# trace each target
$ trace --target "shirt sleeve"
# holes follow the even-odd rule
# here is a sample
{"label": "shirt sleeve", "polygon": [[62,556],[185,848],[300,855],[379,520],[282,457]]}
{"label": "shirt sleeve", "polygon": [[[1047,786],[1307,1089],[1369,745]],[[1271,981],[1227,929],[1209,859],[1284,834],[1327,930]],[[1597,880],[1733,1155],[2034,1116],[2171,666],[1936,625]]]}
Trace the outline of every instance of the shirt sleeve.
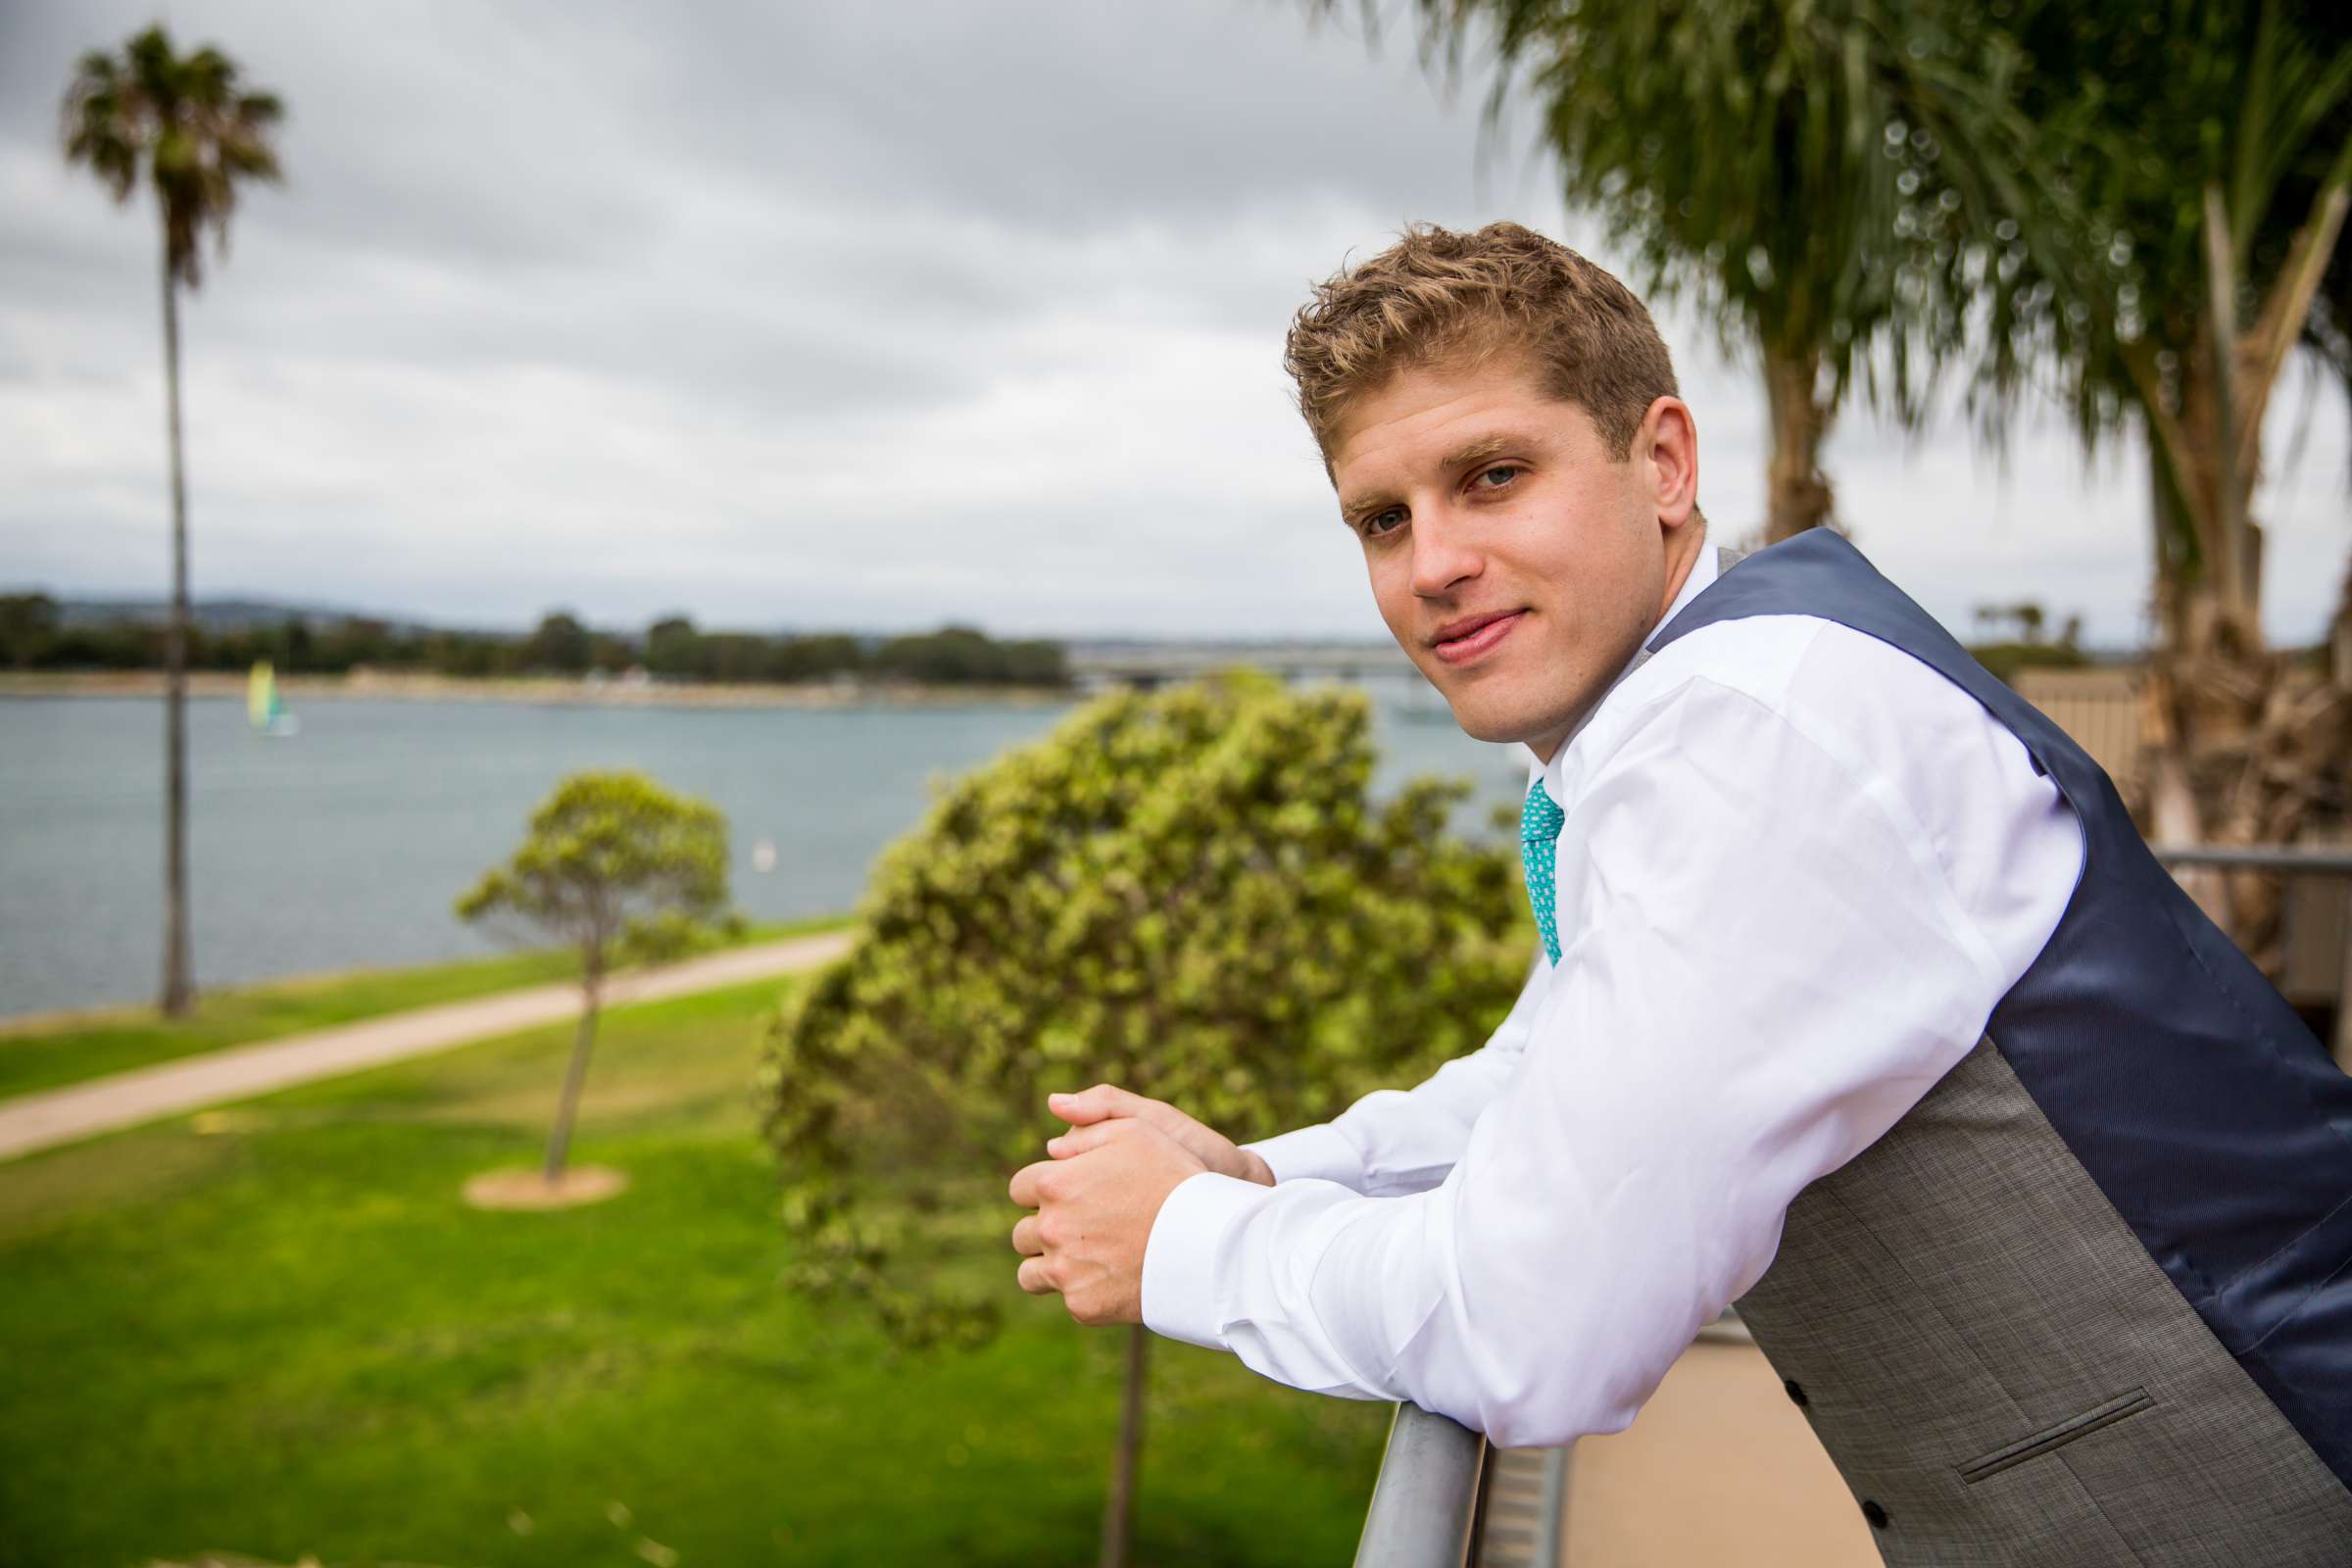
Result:
{"label": "shirt sleeve", "polygon": [[1511,1011],[1480,1050],[1446,1063],[1420,1085],[1406,1091],[1383,1090],[1367,1095],[1329,1123],[1318,1124],[1244,1146],[1263,1157],[1278,1183],[1298,1179],[1324,1179],[1368,1196],[1389,1196],[1425,1190],[1439,1183],[1459,1157],[1477,1118],[1516,1073],[1551,967],[1539,949]]}
{"label": "shirt sleeve", "polygon": [[[1294,1387],[1357,1397],[1412,1401],[1514,1446],[1553,1445],[1624,1427],[1696,1332],[1764,1274],[1795,1194],[1884,1135],[1977,1041],[1997,999],[2013,981],[1951,891],[1930,836],[1887,778],[1747,693],[1696,677],[1640,712],[1574,797],[1561,837],[1561,959],[1534,1015],[1517,1079],[1478,1112],[1459,1160],[1434,1189],[1377,1199],[1311,1177],[1269,1188],[1203,1173],[1178,1186],[1154,1222],[1143,1272],[1144,1318],[1157,1333],[1233,1351],[1257,1372]],[[2048,811],[2051,793],[2026,769],[2015,810]]]}

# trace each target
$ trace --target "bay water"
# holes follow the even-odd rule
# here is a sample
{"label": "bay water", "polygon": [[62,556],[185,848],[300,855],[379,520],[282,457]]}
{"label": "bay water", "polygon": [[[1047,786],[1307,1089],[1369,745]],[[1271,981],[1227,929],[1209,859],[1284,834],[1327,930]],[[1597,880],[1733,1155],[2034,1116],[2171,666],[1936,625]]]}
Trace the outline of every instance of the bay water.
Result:
{"label": "bay water", "polygon": [[[494,940],[454,917],[453,900],[519,842],[530,810],[565,773],[588,768],[641,768],[670,788],[713,801],[730,818],[734,901],[755,921],[850,911],[878,851],[918,821],[937,783],[1048,732],[1068,705],[726,710],[480,702],[312,700],[299,704],[300,733],[271,739],[252,732],[242,701],[189,703],[191,909],[198,985],[217,986],[312,971],[417,963],[496,951]],[[158,987],[161,945],[163,710],[160,699],[0,698],[0,1015],[151,999]],[[1469,778],[1478,792],[1455,823],[1483,834],[1494,805],[1517,805],[1525,753],[1469,740],[1427,696],[1375,695],[1382,792],[1425,772]],[[756,867],[762,840],[773,847],[773,870]]]}

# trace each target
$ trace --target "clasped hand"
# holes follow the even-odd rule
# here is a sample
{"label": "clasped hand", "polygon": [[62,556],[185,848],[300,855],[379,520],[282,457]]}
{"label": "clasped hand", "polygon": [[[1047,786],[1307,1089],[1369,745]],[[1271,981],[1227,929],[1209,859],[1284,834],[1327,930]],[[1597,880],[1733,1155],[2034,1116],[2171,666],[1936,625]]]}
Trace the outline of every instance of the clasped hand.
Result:
{"label": "clasped hand", "polygon": [[1085,1325],[1142,1322],[1141,1276],[1150,1231],[1167,1198],[1182,1181],[1204,1170],[1272,1185],[1273,1176],[1263,1160],[1175,1107],[1107,1084],[1077,1093],[1051,1095],[1048,1108],[1073,1126],[1045,1145],[1050,1159],[1023,1167],[1010,1181],[1012,1202],[1035,1211],[1014,1224],[1011,1243],[1023,1258],[1016,1275],[1021,1289],[1035,1296],[1059,1292],[1073,1319]]}

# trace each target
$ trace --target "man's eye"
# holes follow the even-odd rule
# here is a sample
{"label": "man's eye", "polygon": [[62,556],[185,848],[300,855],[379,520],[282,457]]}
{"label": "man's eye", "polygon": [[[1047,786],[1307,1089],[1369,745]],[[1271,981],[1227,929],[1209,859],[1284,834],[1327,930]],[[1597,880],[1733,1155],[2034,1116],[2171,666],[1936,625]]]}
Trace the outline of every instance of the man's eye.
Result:
{"label": "man's eye", "polygon": [[1392,531],[1403,523],[1406,514],[1401,508],[1392,508],[1364,516],[1359,525],[1360,532],[1367,537],[1375,537]]}
{"label": "man's eye", "polygon": [[1504,464],[1493,466],[1481,472],[1477,482],[1479,486],[1489,488],[1501,488],[1515,479],[1522,470],[1520,466]]}

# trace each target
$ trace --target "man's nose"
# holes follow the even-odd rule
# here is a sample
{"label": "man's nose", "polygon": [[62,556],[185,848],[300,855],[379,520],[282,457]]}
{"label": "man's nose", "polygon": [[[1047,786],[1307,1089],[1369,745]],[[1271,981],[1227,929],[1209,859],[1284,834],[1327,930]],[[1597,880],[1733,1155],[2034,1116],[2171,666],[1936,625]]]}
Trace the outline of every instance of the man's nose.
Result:
{"label": "man's nose", "polygon": [[1412,591],[1422,597],[1444,597],[1483,570],[1483,557],[1462,521],[1445,513],[1417,514],[1412,524]]}

